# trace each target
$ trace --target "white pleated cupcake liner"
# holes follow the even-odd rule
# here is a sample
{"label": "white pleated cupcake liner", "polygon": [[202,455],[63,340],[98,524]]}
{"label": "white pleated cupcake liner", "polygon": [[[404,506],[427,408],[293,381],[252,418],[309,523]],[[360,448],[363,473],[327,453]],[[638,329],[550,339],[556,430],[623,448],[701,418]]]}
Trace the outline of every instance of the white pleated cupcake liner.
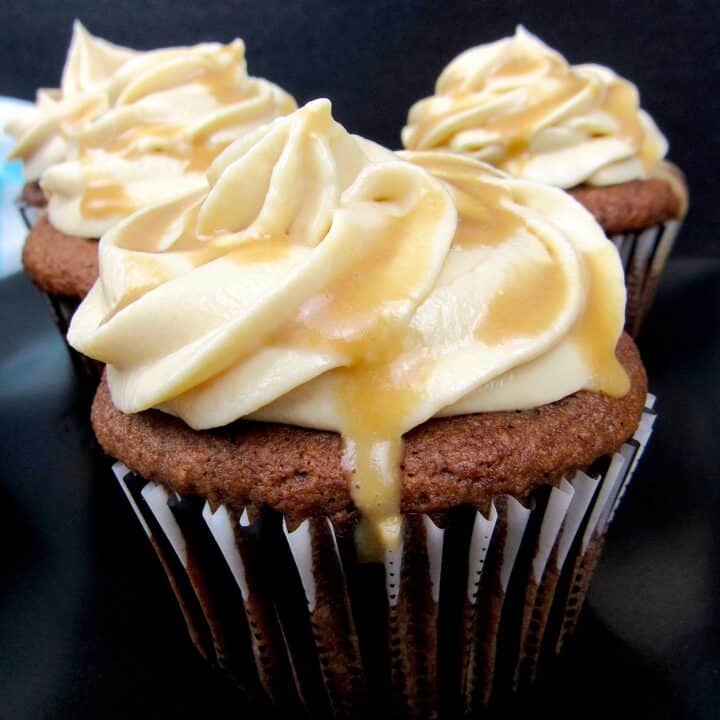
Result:
{"label": "white pleated cupcake liner", "polygon": [[113,471],[166,570],[196,648],[263,703],[284,709],[302,709],[312,717],[350,717],[392,709],[396,716],[426,718],[463,713],[480,714],[489,703],[532,682],[539,667],[559,651],[577,621],[605,535],[649,438],[655,417],[651,395],[636,434],[609,458],[563,479],[557,486],[539,488],[524,504],[509,495],[495,498],[485,513],[466,507],[448,512],[441,524],[427,515],[405,515],[400,548],[386,553],[384,564],[360,564],[350,534],[338,535],[328,517],[312,518],[291,528],[279,513],[214,505],[197,496],[181,496],[115,462]]}
{"label": "white pleated cupcake liner", "polygon": [[665,223],[651,227],[639,232],[618,234],[610,236],[610,240],[616,245],[621,258],[625,273],[627,293],[626,312],[626,329],[632,336],[636,337],[654,299],[662,273],[683,220],[670,220]]}

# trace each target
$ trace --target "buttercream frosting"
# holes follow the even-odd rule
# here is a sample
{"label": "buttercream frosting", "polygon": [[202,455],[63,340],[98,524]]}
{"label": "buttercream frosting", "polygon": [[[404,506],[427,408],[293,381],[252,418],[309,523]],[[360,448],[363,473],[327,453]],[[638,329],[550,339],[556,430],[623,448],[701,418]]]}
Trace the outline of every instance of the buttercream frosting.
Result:
{"label": "buttercream frosting", "polygon": [[87,123],[107,110],[109,106],[108,87],[112,78],[119,68],[139,53],[93,36],[76,19],[59,89],[42,88],[37,91],[35,105],[17,114],[4,128],[17,142],[8,159],[22,159],[24,176],[27,181],[37,181],[44,170],[68,156],[68,138]]}
{"label": "buttercream frosting", "polygon": [[69,235],[97,238],[118,220],[143,207],[205,185],[205,172],[214,158],[237,137],[297,108],[294,99],[277,85],[247,75],[244,43],[238,39],[226,45],[213,43],[138,52],[95,38],[76,20],[60,88],[38,90],[36,104],[13,119],[5,129],[19,141],[9,157],[23,160],[26,181],[39,180],[49,200],[48,211],[53,226]]}
{"label": "buttercream frosting", "polygon": [[74,316],[68,337],[75,349],[105,363],[114,404],[128,414],[154,407],[180,417],[195,429],[218,427],[242,417],[338,431],[344,438],[343,463],[355,502],[366,519],[361,533],[394,544],[400,529],[400,472],[403,433],[433,416],[531,407],[554,401],[583,388],[625,394],[629,380],[613,354],[623,326],[625,291],[618,253],[589,214],[569,196],[554,188],[511,178],[483,163],[449,153],[395,153],[348,133],[332,119],[329,101],[318,100],[234,142],[210,166],[207,188],[193,190],[169,203],[137,212],[104,235],[99,246],[100,278]]}
{"label": "buttercream frosting", "polygon": [[519,26],[514,36],[467,50],[454,59],[442,72],[437,81],[434,95],[414,103],[402,134],[403,145],[410,150],[442,149],[465,154],[493,164],[515,176],[566,188],[584,184],[604,186],[647,177],[667,153],[668,143],[649,115],[640,108],[637,87],[607,68],[596,64],[570,65],[562,56]]}
{"label": "buttercream frosting", "polygon": [[292,97],[276,85],[247,75],[244,43],[239,39],[226,45],[211,43],[145,52],[130,60],[115,72],[108,86],[109,110],[74,132],[66,160],[47,169],[41,177],[41,185],[49,199],[48,211],[51,224],[67,234],[85,237],[98,237],[120,219],[139,209],[205,186],[205,172],[213,160],[230,142],[279,116],[293,111],[296,106]]}

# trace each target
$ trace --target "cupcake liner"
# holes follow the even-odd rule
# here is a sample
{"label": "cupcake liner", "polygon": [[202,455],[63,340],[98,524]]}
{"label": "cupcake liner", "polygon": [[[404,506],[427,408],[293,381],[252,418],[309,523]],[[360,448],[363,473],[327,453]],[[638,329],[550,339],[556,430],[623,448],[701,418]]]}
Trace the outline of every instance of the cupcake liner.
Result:
{"label": "cupcake liner", "polygon": [[362,564],[357,557],[351,533],[338,535],[328,517],[312,518],[292,527],[280,513],[217,505],[196,496],[181,496],[117,463],[112,468],[167,573],[196,647],[250,693],[279,708],[303,708],[310,717],[347,717],[387,711],[388,701],[396,716],[425,718],[480,712],[488,705],[529,684],[575,628],[608,529],[649,438],[655,416],[651,395],[636,434],[611,456],[562,479],[557,486],[540,487],[523,503],[510,496],[495,497],[483,511],[464,506],[436,516],[405,514],[400,547],[385,553],[384,563]]}
{"label": "cupcake liner", "polygon": [[16,203],[19,213],[23,222],[28,230],[32,228],[42,212],[44,212],[46,208],[28,204],[19,198]]}
{"label": "cupcake liner", "polygon": [[663,224],[650,227],[640,232],[617,234],[609,238],[616,245],[625,271],[627,292],[626,315],[626,329],[633,337],[637,336],[643,321],[653,301],[661,275],[683,220],[670,220]]}
{"label": "cupcake liner", "polygon": [[[94,392],[101,378],[103,365],[79,353],[67,343],[66,336],[73,315],[80,303],[77,299],[43,293],[49,305],[53,319],[66,347],[72,362],[76,374],[82,383],[87,383],[87,390]],[[17,205],[20,214],[27,229],[31,230],[41,213],[45,212],[46,208],[28,204],[19,199]]]}
{"label": "cupcake liner", "polygon": [[83,355],[70,346],[67,342],[67,333],[73,315],[80,304],[79,300],[63,297],[54,296],[43,292],[49,306],[56,326],[70,357],[77,376],[81,382],[86,385],[87,390],[94,393],[101,379],[103,364]]}

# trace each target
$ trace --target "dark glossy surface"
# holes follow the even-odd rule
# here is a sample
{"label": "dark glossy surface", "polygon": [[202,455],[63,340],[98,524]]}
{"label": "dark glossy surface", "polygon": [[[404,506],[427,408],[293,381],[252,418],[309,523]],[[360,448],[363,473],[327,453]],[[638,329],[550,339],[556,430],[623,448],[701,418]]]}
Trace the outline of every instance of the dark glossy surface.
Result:
{"label": "dark glossy surface", "polygon": [[[164,577],[146,539],[103,461],[96,455],[86,420],[86,401],[80,399],[64,349],[53,328],[43,300],[24,278],[17,276],[0,282],[0,325],[4,337],[0,351],[0,527],[4,542],[0,570],[0,718],[7,720],[43,718],[195,718],[250,714],[238,694],[204,665],[190,643]],[[554,713],[554,718],[720,718],[720,478],[718,369],[720,365],[720,261],[678,260],[672,261],[658,300],[640,339],[660,415],[655,434],[613,526],[580,629],[562,660],[515,708],[503,708],[503,717]]]}

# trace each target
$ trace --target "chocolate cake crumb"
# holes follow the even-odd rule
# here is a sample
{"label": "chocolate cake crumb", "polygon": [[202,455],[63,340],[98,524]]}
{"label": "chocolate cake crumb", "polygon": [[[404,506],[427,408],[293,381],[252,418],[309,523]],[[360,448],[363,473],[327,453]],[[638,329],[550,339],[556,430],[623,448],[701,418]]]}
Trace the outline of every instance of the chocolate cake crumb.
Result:
{"label": "chocolate cake crumb", "polygon": [[98,277],[98,242],[94,240],[70,236],[58,231],[50,223],[44,214],[31,229],[23,250],[23,264],[27,273],[33,282],[43,291],[54,296],[83,300]]}
{"label": "chocolate cake crumb", "polygon": [[599,187],[581,186],[567,191],[592,214],[608,235],[640,231],[678,217],[682,211],[682,202],[666,179],[652,178],[643,180],[637,180],[611,186]]}
{"label": "chocolate cake crumb", "polygon": [[43,191],[40,186],[38,181],[34,181],[24,184],[21,194],[21,199],[25,204],[36,207],[45,207],[47,204],[47,199]]}

